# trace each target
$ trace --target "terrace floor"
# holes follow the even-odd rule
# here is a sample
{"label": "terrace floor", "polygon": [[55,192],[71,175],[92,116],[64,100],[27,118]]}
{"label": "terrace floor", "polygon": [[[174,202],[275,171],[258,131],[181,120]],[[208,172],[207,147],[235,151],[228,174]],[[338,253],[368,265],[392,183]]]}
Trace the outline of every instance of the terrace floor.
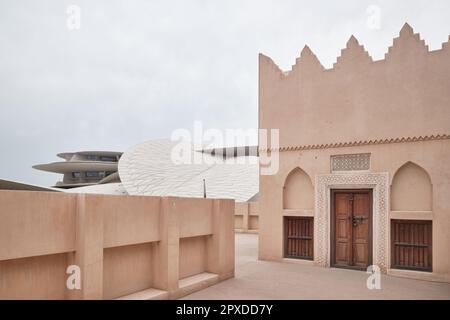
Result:
{"label": "terrace floor", "polygon": [[331,268],[325,268],[287,263],[261,261],[257,260],[258,235],[252,234],[236,234],[236,263],[235,278],[227,280],[215,285],[187,296],[182,299],[222,299],[226,300],[235,299],[450,299],[450,284],[414,280],[383,275],[381,279],[381,290],[370,290],[365,286],[368,276],[365,272]]}

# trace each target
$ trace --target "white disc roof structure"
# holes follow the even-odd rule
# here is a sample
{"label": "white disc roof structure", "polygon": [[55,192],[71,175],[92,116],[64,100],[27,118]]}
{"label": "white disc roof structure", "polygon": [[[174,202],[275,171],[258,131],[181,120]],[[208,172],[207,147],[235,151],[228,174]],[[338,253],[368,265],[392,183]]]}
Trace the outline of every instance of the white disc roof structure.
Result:
{"label": "white disc roof structure", "polygon": [[[184,145],[184,151],[188,149],[192,159],[194,158],[203,160],[180,163],[172,157],[180,143],[168,140],[152,140],[136,145],[125,152],[119,160],[118,169],[122,184],[126,191],[131,195],[171,196],[190,197],[203,197],[206,188],[206,198],[234,199],[238,201],[247,201],[256,195],[259,189],[259,172],[257,154],[240,156],[235,153],[225,157],[212,151],[218,149],[196,150],[190,143]],[[250,150],[256,150],[254,146]]]}
{"label": "white disc roof structure", "polygon": [[64,190],[64,192],[69,193],[80,193],[97,194],[120,195],[126,195],[128,194],[121,183],[109,183],[105,184],[95,184],[95,185],[79,187],[70,189]]}

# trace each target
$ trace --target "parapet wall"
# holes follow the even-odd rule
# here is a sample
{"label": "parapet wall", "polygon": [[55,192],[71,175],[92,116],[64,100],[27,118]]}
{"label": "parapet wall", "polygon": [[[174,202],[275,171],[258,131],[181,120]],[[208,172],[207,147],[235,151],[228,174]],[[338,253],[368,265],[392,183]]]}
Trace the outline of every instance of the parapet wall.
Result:
{"label": "parapet wall", "polygon": [[406,23],[383,60],[374,61],[353,35],[332,69],[325,69],[311,50],[305,46],[291,71],[284,72],[268,57],[261,54],[259,60],[259,127],[265,129],[280,129],[280,147],[287,149],[292,148],[303,149],[320,145],[349,144],[355,143],[370,144],[374,141],[381,141],[393,139],[419,139],[449,134],[450,107],[450,47],[449,42],[445,43],[440,50],[430,51],[425,43]]}
{"label": "parapet wall", "polygon": [[235,231],[242,233],[258,233],[259,225],[259,202],[236,202],[235,205]]}
{"label": "parapet wall", "polygon": [[[234,276],[234,201],[206,199],[167,197],[93,195],[19,191],[0,191],[0,299],[174,299]],[[80,266],[81,276],[81,289],[69,290],[66,284],[70,274],[66,273],[68,266]]]}

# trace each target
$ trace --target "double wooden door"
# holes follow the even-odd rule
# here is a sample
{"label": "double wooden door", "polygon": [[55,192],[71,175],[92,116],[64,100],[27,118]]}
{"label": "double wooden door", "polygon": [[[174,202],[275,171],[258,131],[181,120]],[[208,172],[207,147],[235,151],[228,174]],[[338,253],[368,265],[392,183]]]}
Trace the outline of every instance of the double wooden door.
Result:
{"label": "double wooden door", "polygon": [[372,264],[372,190],[332,190],[331,232],[332,246],[332,265],[336,267],[341,267],[365,270],[368,266]]}

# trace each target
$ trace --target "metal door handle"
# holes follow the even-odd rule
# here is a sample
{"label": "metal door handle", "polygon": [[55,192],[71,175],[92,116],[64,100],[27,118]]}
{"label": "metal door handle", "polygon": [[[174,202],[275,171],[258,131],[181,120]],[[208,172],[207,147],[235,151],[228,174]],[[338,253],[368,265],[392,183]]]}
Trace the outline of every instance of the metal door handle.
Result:
{"label": "metal door handle", "polygon": [[355,227],[362,223],[363,221],[364,220],[369,218],[365,216],[353,216],[352,223],[353,221],[353,226]]}

